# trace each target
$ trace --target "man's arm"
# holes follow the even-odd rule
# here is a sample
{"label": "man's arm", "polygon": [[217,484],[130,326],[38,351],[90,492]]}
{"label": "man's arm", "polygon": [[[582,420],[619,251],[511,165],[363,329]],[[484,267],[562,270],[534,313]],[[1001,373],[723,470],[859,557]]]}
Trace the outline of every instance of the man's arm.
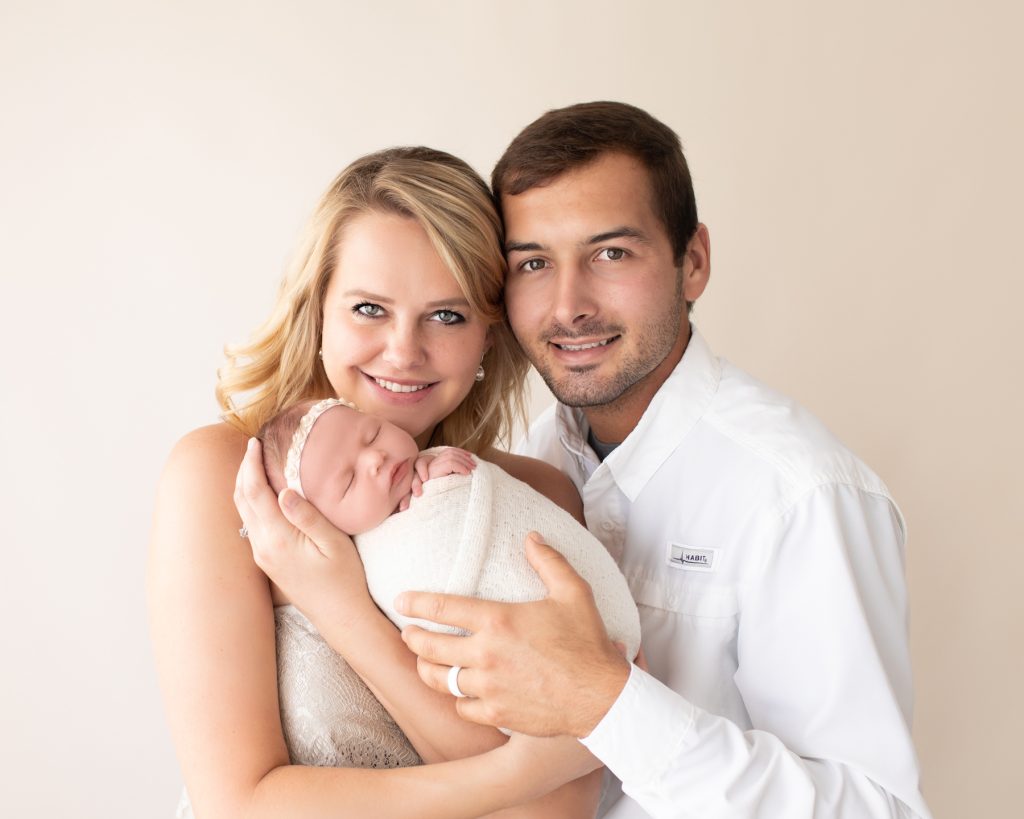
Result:
{"label": "man's arm", "polygon": [[[637,668],[621,678],[619,689],[609,694],[616,667],[592,629],[592,603],[575,591],[566,572],[548,572],[535,562],[555,602],[546,612],[532,604],[494,608],[435,595],[408,595],[403,602],[410,614],[462,625],[474,632],[471,637],[442,639],[408,628],[405,642],[421,656],[421,677],[434,686],[449,664],[463,664],[459,685],[475,699],[458,702],[463,717],[488,722],[494,717],[515,731],[576,734],[623,782],[623,790],[654,816],[831,818],[929,816],[918,789],[916,761],[909,733],[910,687],[901,556],[902,532],[889,500],[848,487],[818,487],[780,518],[773,553],[760,578],[745,595],[739,634],[737,682],[755,730],[748,730],[699,708]],[[490,650],[495,645],[515,659],[504,665]]]}

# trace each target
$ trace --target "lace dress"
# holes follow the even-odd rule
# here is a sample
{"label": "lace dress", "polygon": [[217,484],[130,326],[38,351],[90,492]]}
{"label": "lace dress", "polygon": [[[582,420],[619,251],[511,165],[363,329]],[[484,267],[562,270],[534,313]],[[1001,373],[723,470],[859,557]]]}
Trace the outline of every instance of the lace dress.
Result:
{"label": "lace dress", "polygon": [[[307,618],[290,604],[275,608],[279,697],[283,732],[291,762],[295,764],[328,767],[391,768],[420,764],[421,760],[388,713],[343,659],[329,647]],[[183,792],[175,819],[192,819],[193,815],[187,793]]]}

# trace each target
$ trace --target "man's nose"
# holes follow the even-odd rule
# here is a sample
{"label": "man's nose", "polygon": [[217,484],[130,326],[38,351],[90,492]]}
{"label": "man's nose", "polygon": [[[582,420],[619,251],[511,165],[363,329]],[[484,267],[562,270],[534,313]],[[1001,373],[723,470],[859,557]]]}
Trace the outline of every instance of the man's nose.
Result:
{"label": "man's nose", "polygon": [[598,311],[597,305],[589,273],[583,266],[577,263],[563,264],[555,275],[555,287],[553,295],[553,316],[558,323],[567,328],[593,317]]}
{"label": "man's nose", "polygon": [[395,324],[389,334],[383,355],[383,360],[396,371],[412,370],[424,363],[425,353],[419,327],[414,324]]}

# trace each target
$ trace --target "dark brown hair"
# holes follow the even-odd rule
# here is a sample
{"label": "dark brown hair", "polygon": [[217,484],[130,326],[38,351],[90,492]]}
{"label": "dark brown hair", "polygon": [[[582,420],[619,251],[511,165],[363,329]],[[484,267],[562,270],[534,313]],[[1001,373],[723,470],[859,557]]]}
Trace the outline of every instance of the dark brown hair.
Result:
{"label": "dark brown hair", "polygon": [[604,154],[617,152],[629,155],[640,161],[649,172],[654,201],[651,206],[662,221],[670,239],[676,264],[681,264],[687,245],[697,228],[697,212],[692,182],[679,138],[671,129],[641,109],[624,103],[603,101],[579,104],[549,111],[529,125],[513,140],[495,167],[492,176],[492,188],[500,206],[502,195],[516,196],[534,187],[545,185],[564,173],[594,161]]}

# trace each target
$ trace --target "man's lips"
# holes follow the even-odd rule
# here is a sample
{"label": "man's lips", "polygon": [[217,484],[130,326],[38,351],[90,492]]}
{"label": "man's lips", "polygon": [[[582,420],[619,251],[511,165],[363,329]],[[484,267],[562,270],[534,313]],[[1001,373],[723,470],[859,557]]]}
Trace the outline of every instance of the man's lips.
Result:
{"label": "man's lips", "polygon": [[601,338],[562,339],[554,338],[548,340],[548,343],[563,351],[573,353],[602,348],[619,339],[621,335],[614,335]]}

